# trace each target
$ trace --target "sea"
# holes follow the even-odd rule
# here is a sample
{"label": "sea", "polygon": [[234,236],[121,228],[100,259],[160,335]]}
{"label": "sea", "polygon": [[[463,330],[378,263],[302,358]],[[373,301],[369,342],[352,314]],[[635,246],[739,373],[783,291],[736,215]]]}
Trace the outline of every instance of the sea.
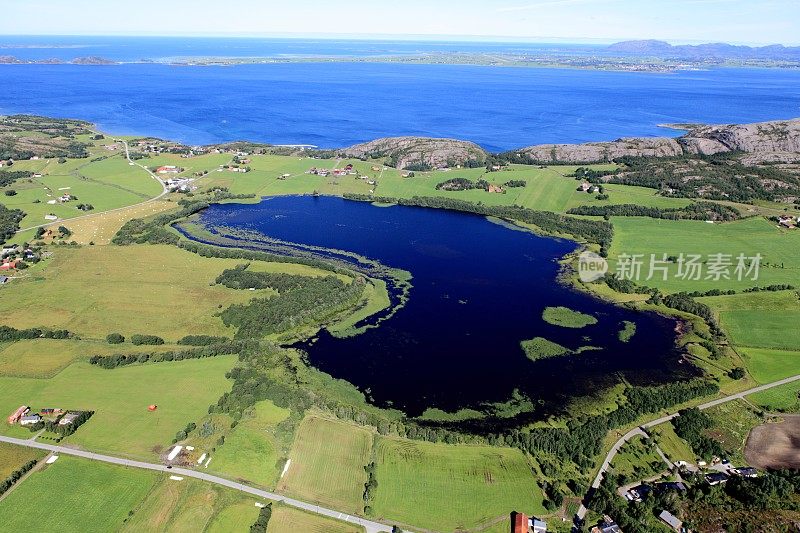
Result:
{"label": "sea", "polygon": [[[342,147],[382,137],[407,135],[455,138],[472,141],[495,153],[540,143],[572,143],[608,140],[629,136],[677,136],[681,132],[660,126],[667,123],[741,123],[800,117],[800,70],[741,68],[682,70],[670,73],[426,64],[416,64],[346,61],[350,58],[414,55],[438,52],[592,54],[592,46],[500,43],[416,42],[279,39],[0,36],[0,55],[14,56],[24,61],[99,56],[121,63],[113,65],[32,64],[0,64],[0,114],[24,113],[84,119],[111,133],[155,136],[195,145],[241,140],[280,144],[308,144],[324,148]],[[170,60],[209,57],[303,58],[303,62],[217,66],[175,66]]]}

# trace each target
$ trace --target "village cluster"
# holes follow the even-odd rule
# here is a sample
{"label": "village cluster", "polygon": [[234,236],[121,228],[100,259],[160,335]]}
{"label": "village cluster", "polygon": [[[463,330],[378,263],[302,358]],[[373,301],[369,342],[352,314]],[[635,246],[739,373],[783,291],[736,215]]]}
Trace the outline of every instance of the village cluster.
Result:
{"label": "village cluster", "polygon": [[[14,245],[4,245],[0,254],[0,273],[8,273],[26,268],[29,262],[37,262],[41,259],[40,254],[36,252],[33,248]],[[0,275],[0,285],[4,285],[10,281],[9,277],[4,275]]]}
{"label": "village cluster", "polygon": [[41,409],[37,412],[32,411],[30,407],[22,405],[15,412],[8,416],[7,420],[10,425],[18,424],[21,426],[33,426],[45,422],[52,422],[60,426],[69,426],[75,423],[81,415],[81,412],[65,411],[59,408],[45,408]]}

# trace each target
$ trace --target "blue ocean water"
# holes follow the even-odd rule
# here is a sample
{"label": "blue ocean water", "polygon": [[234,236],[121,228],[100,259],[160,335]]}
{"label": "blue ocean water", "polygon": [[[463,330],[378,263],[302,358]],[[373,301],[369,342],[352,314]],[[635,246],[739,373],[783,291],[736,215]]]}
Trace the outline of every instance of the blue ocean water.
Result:
{"label": "blue ocean water", "polygon": [[[339,147],[384,136],[411,135],[459,138],[475,142],[492,151],[501,151],[538,143],[600,141],[626,136],[678,135],[676,131],[659,128],[657,124],[673,122],[747,122],[800,117],[800,71],[769,69],[719,69],[668,74],[559,69],[359,63],[294,63],[227,67],[181,67],[158,64],[126,64],[110,66],[48,65],[0,65],[0,114],[29,113],[90,120],[106,131],[121,134],[152,135],[193,144],[246,140],[284,144],[311,144],[326,148]],[[107,56],[145,56],[154,53],[139,40],[120,40],[119,44],[105,44],[113,53],[96,53]],[[326,42],[315,49],[309,44],[305,53],[352,54],[353,43]],[[211,54],[213,42],[188,39],[161,51],[170,54],[180,45]],[[10,54],[24,50],[42,55],[64,49],[28,49],[0,50]],[[216,46],[223,50],[236,44],[221,40]],[[365,53],[368,44],[360,43],[356,55]],[[69,48],[70,57],[89,53]],[[282,44],[270,42],[275,54]],[[395,43],[397,47],[411,47],[414,43]],[[389,45],[375,42],[376,49]],[[282,49],[295,50],[297,43]]]}

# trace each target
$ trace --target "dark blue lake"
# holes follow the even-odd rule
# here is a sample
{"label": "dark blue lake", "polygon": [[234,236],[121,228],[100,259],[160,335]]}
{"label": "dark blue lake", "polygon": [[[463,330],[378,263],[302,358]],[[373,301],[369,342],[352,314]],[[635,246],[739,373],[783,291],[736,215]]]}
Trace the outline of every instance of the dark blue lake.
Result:
{"label": "dark blue lake", "polygon": [[[382,207],[330,197],[274,197],[255,205],[217,204],[202,213],[201,220],[207,227],[253,230],[286,241],[352,252],[413,273],[413,286],[408,304],[380,326],[355,337],[335,338],[324,330],[314,342],[303,345],[313,366],[359,386],[377,405],[398,408],[417,416],[430,406],[450,411],[508,400],[516,389],[538,403],[538,416],[563,410],[569,398],[599,391],[623,380],[636,384],[656,383],[686,377],[688,370],[674,349],[675,321],[653,314],[641,313],[613,306],[557,283],[558,259],[577,248],[573,242],[510,229],[479,216],[415,207]],[[541,336],[573,349],[589,345],[603,348],[577,355],[531,362],[520,347],[520,341]],[[541,312],[548,306],[565,306],[597,317],[598,324],[581,329],[568,329],[544,323]],[[617,338],[623,320],[637,323],[637,332],[628,344]]]}

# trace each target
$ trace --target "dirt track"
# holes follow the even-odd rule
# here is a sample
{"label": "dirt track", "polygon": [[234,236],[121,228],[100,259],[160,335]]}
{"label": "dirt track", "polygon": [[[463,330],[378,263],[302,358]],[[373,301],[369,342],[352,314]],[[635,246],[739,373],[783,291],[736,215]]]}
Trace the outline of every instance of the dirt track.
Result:
{"label": "dirt track", "polygon": [[761,468],[800,468],[800,416],[795,415],[791,416],[784,416],[784,421],[780,423],[766,424],[757,427],[752,430],[747,440],[745,451],[747,462],[753,466]]}

